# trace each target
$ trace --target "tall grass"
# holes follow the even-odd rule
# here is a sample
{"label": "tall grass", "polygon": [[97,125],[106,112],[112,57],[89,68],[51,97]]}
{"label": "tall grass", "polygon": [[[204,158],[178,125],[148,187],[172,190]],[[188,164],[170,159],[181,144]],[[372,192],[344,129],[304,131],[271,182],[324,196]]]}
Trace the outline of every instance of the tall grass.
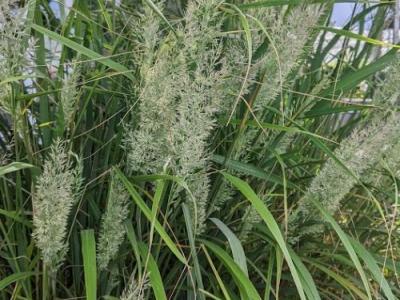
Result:
{"label": "tall grass", "polygon": [[0,293],[1,299],[308,299],[400,299],[399,182],[399,67],[398,46],[382,40],[393,17],[393,3],[385,1],[358,4],[349,23],[340,28],[332,28],[330,21],[335,1],[231,1],[203,0],[173,1],[75,1],[69,9],[63,2],[5,0],[0,3]]}

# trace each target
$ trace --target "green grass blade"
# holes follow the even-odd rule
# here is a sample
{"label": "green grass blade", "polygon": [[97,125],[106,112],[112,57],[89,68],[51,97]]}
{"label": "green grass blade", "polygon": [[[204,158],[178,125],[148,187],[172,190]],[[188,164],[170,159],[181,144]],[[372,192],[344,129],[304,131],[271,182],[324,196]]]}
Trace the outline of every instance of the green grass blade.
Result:
{"label": "green grass blade", "polygon": [[104,57],[98,53],[79,44],[67,38],[45,28],[36,24],[32,24],[32,28],[37,31],[60,43],[69,48],[76,51],[81,54],[91,59],[95,60],[104,65],[120,73],[128,78],[133,81],[135,81],[135,79],[130,70],[129,70],[124,66],[108,58]]}
{"label": "green grass blade", "polygon": [[224,224],[223,222],[216,218],[211,218],[210,220],[218,227],[228,240],[233,256],[234,260],[242,270],[247,277],[248,277],[248,270],[247,266],[245,253],[243,249],[242,245],[240,241],[235,234],[231,231],[229,227]]}
{"label": "green grass blade", "polygon": [[144,0],[154,11],[165,23],[174,33],[176,33],[173,27],[166,17],[164,15],[162,12],[152,0]]}
{"label": "green grass blade", "polygon": [[280,229],[273,216],[263,202],[259,198],[247,183],[240,179],[226,173],[223,173],[224,177],[236,187],[251,203],[254,208],[259,214],[271,232],[271,233],[278,244],[285,258],[291,272],[293,279],[298,291],[299,295],[302,300],[306,300],[306,297],[304,293],[304,289],[297,270],[295,266],[291,257]]}
{"label": "green grass blade", "polygon": [[[212,161],[219,164],[224,165],[226,168],[234,170],[242,173],[248,175],[261,179],[274,183],[278,184],[282,186],[284,185],[282,178],[273,174],[268,173],[264,171],[264,170],[253,165],[248,163],[244,163],[236,160],[231,159],[227,159],[220,155],[214,154],[211,158]],[[291,188],[296,188],[296,185],[294,183],[287,181],[287,186]]]}
{"label": "green grass blade", "polygon": [[165,293],[165,289],[162,280],[157,264],[153,257],[144,243],[140,242],[139,243],[139,250],[143,261],[144,260],[148,259],[148,265],[147,265],[149,277],[152,289],[153,289],[154,295],[156,300],[167,300],[167,297]]}
{"label": "green grass blade", "polygon": [[292,258],[294,263],[299,271],[303,284],[304,282],[305,291],[309,299],[319,300],[321,299],[314,280],[312,276],[300,258],[293,250],[289,248],[289,252]]}
{"label": "green grass blade", "polygon": [[133,252],[136,260],[139,276],[139,278],[142,278],[142,262],[139,247],[139,243],[138,241],[132,225],[129,221],[126,221],[125,223],[125,227],[128,239],[132,247]]}
{"label": "green grass blade", "polygon": [[319,29],[327,31],[338,34],[338,35],[347,37],[353,39],[354,39],[367,43],[377,46],[388,48],[395,48],[399,50],[400,46],[389,43],[375,39],[371,38],[370,37],[355,33],[349,30],[340,29],[331,27],[321,26],[320,25]]}
{"label": "green grass blade", "polygon": [[34,166],[30,164],[26,163],[18,162],[13,162],[5,166],[0,167],[0,176],[3,176],[9,173],[15,172],[24,169],[29,168],[33,168]]}
{"label": "green grass blade", "polygon": [[350,237],[348,237],[359,257],[362,259],[376,281],[380,286],[382,290],[386,296],[388,300],[395,300],[396,298],[393,293],[387,281],[373,256],[370,252],[366,250],[364,246],[356,240]]}
{"label": "green grass blade", "polygon": [[354,264],[354,265],[358,272],[360,276],[368,296],[368,299],[372,299],[372,297],[367,277],[360,262],[355,250],[346,234],[344,232],[333,218],[321,205],[321,204],[314,200],[311,200],[311,202],[321,213],[326,221],[330,224],[337,234],[342,242],[350,257]]}
{"label": "green grass blade", "polygon": [[90,230],[83,230],[81,233],[82,248],[82,252],[84,272],[85,281],[86,297],[87,300],[96,300],[97,298],[96,293],[97,295],[97,275],[96,252],[96,246],[95,241],[94,232],[91,228]]}
{"label": "green grass blade", "polygon": [[[140,209],[146,217],[151,223],[152,220],[152,213],[142,198],[129,181],[122,173],[117,167],[115,170],[117,176],[125,186],[135,203]],[[154,228],[165,242],[167,246],[182,263],[187,264],[187,261],[178,248],[174,243],[167,233],[158,220],[154,220]]]}
{"label": "green grass blade", "polygon": [[30,277],[37,274],[38,273],[32,272],[19,272],[21,273],[16,273],[9,276],[1,280],[0,281],[0,291],[7,287],[9,285],[13,283]]}
{"label": "green grass blade", "polygon": [[261,300],[261,299],[256,289],[252,283],[247,277],[241,269],[229,255],[220,247],[211,242],[207,241],[202,241],[206,247],[212,251],[221,261],[230,272],[243,294],[247,295],[248,299],[257,300]]}
{"label": "green grass blade", "polygon": [[[188,237],[191,253],[191,257],[193,261],[194,268],[194,272],[196,279],[197,285],[198,285],[197,289],[200,290],[204,290],[204,286],[201,273],[201,270],[197,254],[196,246],[195,241],[195,236],[193,233],[191,216],[188,208],[186,204],[183,203],[182,205]],[[201,299],[205,299],[203,293],[197,293],[198,298]]]}
{"label": "green grass blade", "polygon": [[20,223],[29,228],[31,228],[32,227],[32,223],[28,220],[21,216],[21,213],[16,211],[9,211],[2,209],[0,209],[0,215],[3,215],[7,217]]}
{"label": "green grass blade", "polygon": [[216,279],[226,300],[231,300],[231,298],[228,291],[223,282],[220,275],[211,258],[205,246],[203,245],[201,245],[201,247],[210,265]]}
{"label": "green grass blade", "polygon": [[333,279],[345,290],[346,290],[351,294],[356,294],[359,298],[360,299],[364,300],[368,300],[368,298],[366,294],[355,285],[352,281],[347,278],[344,277],[338,273],[320,264],[307,259],[307,261],[315,267],[320,270]]}

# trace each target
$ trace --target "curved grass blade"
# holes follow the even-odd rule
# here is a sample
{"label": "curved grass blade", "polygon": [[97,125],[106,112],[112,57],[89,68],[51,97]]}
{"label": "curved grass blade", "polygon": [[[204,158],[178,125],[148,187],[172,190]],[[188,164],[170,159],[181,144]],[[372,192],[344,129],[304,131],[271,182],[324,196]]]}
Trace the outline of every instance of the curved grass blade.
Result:
{"label": "curved grass blade", "polygon": [[[140,209],[146,217],[151,223],[152,220],[152,212],[145,203],[142,198],[122,172],[117,168],[115,168],[116,175],[121,181],[125,186],[135,203]],[[154,228],[165,242],[167,246],[182,263],[187,264],[187,260],[186,259],[178,248],[166,232],[158,220],[154,220]]]}
{"label": "curved grass blade", "polygon": [[380,286],[382,290],[386,296],[388,300],[395,300],[396,298],[393,293],[387,281],[373,256],[365,249],[363,245],[353,238],[349,237],[349,239],[353,246],[355,250],[368,268],[370,270],[372,275]]}
{"label": "curved grass blade", "polygon": [[351,294],[356,294],[359,298],[360,299],[364,300],[368,300],[368,297],[355,285],[349,279],[344,277],[328,268],[320,264],[307,259],[308,263],[309,263],[320,270],[333,279],[341,286]]}
{"label": "curved grass blade", "polygon": [[2,290],[14,282],[16,282],[30,277],[37,274],[38,273],[32,272],[19,272],[21,273],[16,273],[9,276],[1,280],[0,281],[0,290]]}
{"label": "curved grass blade", "polygon": [[231,300],[231,298],[219,274],[217,269],[212,261],[212,260],[207,250],[204,245],[201,245],[201,247],[206,256],[207,259],[209,263],[217,281],[226,300]]}
{"label": "curved grass blade", "polygon": [[[214,162],[225,166],[226,168],[230,169],[261,179],[283,186],[283,181],[280,177],[273,174],[269,174],[262,169],[250,164],[231,159],[228,159],[220,155],[215,154],[210,158]],[[293,183],[287,180],[287,187],[294,188],[298,187]]]}
{"label": "curved grass blade", "polygon": [[210,220],[218,227],[228,240],[233,256],[234,260],[242,270],[247,277],[248,277],[248,270],[247,266],[245,253],[243,249],[242,245],[240,241],[236,236],[230,229],[230,228],[223,223],[223,222],[216,218],[211,218]]}
{"label": "curved grass blade", "polygon": [[377,46],[389,48],[394,48],[399,49],[400,47],[399,45],[396,45],[379,40],[371,38],[367,36],[361,35],[353,32],[349,30],[334,28],[333,27],[319,26],[318,28],[322,30],[327,31],[343,36],[353,39],[354,39],[367,43]]}
{"label": "curved grass blade", "polygon": [[[195,242],[195,237],[193,233],[191,216],[188,208],[186,204],[184,203],[183,202],[182,206],[188,237],[191,252],[191,256],[193,261],[194,267],[194,271],[198,287],[197,288],[200,292],[200,290],[204,290],[204,286],[201,273],[200,265],[198,259],[196,247]],[[201,300],[205,299],[204,294],[202,293],[197,293],[198,298]]]}
{"label": "curved grass blade", "polygon": [[3,215],[11,219],[20,223],[29,228],[33,227],[32,226],[32,223],[28,220],[21,216],[19,212],[17,211],[9,211],[2,209],[0,209],[0,215]]}
{"label": "curved grass blade", "polygon": [[360,262],[355,250],[346,234],[340,227],[334,219],[321,205],[321,204],[314,200],[311,200],[311,202],[321,213],[325,219],[332,227],[336,232],[343,244],[360,276],[368,296],[368,299],[372,299],[371,290],[370,292],[369,283],[367,277]]}
{"label": "curved grass blade", "polygon": [[300,258],[293,250],[289,248],[289,252],[292,258],[294,263],[299,271],[301,278],[304,283],[305,291],[309,299],[319,300],[321,299],[318,291],[313,278],[312,277],[312,276]]}
{"label": "curved grass blade", "polygon": [[13,162],[5,166],[0,167],[0,177],[12,172],[15,172],[24,169],[29,168],[33,168],[34,166],[30,164],[26,163],[18,162]]}
{"label": "curved grass blade", "polygon": [[60,43],[65,46],[72,49],[85,56],[91,59],[95,60],[104,65],[120,73],[131,80],[136,81],[130,70],[124,66],[108,58],[104,57],[98,53],[65,37],[60,35],[41,26],[36,24],[32,24],[32,28],[37,31]]}
{"label": "curved grass blade", "polygon": [[254,208],[259,214],[271,232],[271,233],[279,246],[285,258],[291,272],[293,279],[298,291],[299,295],[302,300],[306,300],[306,297],[304,293],[304,289],[300,277],[291,257],[280,229],[273,216],[263,202],[259,198],[247,183],[240,179],[229,174],[223,172],[224,177],[236,187],[251,203]]}
{"label": "curved grass blade", "polygon": [[202,241],[206,247],[210,249],[221,261],[227,268],[229,270],[235,281],[244,295],[247,295],[247,299],[257,300],[261,300],[260,296],[252,283],[243,272],[239,266],[235,262],[222,248],[209,241]]}
{"label": "curved grass blade", "polygon": [[151,286],[153,290],[154,294],[156,300],[167,300],[167,296],[166,296],[164,287],[158,267],[156,262],[145,244],[141,242],[140,241],[138,246],[142,260],[147,260],[148,275],[150,280]]}

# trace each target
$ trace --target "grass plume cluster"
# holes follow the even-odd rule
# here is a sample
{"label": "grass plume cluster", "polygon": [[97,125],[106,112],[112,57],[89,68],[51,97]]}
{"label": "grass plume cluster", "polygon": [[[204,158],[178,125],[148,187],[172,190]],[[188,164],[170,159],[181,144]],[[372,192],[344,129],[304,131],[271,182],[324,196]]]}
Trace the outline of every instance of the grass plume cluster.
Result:
{"label": "grass plume cluster", "polygon": [[398,47],[379,40],[390,30],[394,8],[391,2],[358,3],[349,22],[340,28],[332,27],[331,19],[335,1],[226,1],[212,0],[74,1],[71,8],[45,0],[0,1],[0,299],[122,299],[126,300],[207,299],[310,299],[400,299],[399,181],[400,121],[399,117],[400,73]]}

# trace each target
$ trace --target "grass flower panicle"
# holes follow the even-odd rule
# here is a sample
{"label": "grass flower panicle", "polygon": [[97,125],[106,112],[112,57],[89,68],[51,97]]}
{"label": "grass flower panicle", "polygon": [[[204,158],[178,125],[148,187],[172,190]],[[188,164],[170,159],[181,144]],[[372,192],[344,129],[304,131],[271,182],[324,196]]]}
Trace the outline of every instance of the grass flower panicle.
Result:
{"label": "grass flower panicle", "polygon": [[74,167],[66,149],[66,142],[57,139],[52,146],[51,151],[43,166],[43,171],[37,181],[35,193],[33,197],[33,223],[34,227],[33,236],[36,242],[37,247],[41,250],[42,257],[44,262],[52,271],[56,271],[59,265],[63,260],[67,251],[67,246],[66,235],[68,228],[68,221],[72,207],[77,201],[80,194],[82,181],[81,174],[81,169],[78,165]]}
{"label": "grass flower panicle", "polygon": [[267,13],[260,17],[264,26],[269,29],[269,35],[268,39],[270,44],[268,52],[255,64],[255,68],[265,71],[263,78],[262,86],[256,104],[256,108],[260,109],[266,105],[269,105],[278,96],[288,83],[288,77],[293,70],[299,65],[300,58],[309,39],[310,33],[313,28],[318,22],[323,11],[318,5],[308,5],[304,7],[300,5],[292,9],[288,15],[284,15],[281,11],[277,11],[273,9],[269,9]]}
{"label": "grass flower panicle", "polygon": [[74,115],[77,109],[76,106],[78,98],[79,92],[78,83],[80,72],[78,68],[75,65],[74,68],[69,74],[66,74],[66,76],[63,80],[61,91],[60,100],[60,107],[62,111],[64,126],[68,130],[73,120]]}
{"label": "grass flower panicle", "polygon": [[[198,224],[204,224],[206,201],[208,197],[208,179],[206,178],[208,154],[207,146],[209,137],[215,125],[215,115],[228,105],[223,102],[232,100],[234,95],[226,96],[226,80],[230,80],[229,75],[234,66],[221,58],[222,44],[216,39],[221,26],[217,7],[220,3],[216,1],[189,1],[184,18],[184,25],[177,26],[176,38],[172,35],[167,36],[161,41],[153,63],[150,67],[142,69],[142,79],[140,95],[140,123],[137,130],[129,131],[126,143],[128,150],[128,160],[132,170],[147,174],[160,172],[167,161],[174,174],[184,178],[189,182],[194,194],[200,197],[197,201],[197,216],[202,219],[196,220]],[[215,69],[215,65],[220,65],[219,70]],[[151,36],[158,35],[152,31]],[[202,178],[198,182],[195,178]]]}
{"label": "grass flower panicle", "polygon": [[[18,1],[12,0],[4,0],[0,2],[0,82],[22,74],[22,70],[24,66],[30,65],[29,57],[26,55],[34,46],[33,40],[29,39],[29,35],[25,25],[27,12],[26,7],[18,7]],[[11,88],[9,84],[2,84],[0,87],[0,107],[7,112],[14,114],[14,108],[10,99],[11,92]]]}
{"label": "grass flower panicle", "polygon": [[304,196],[299,202],[299,207],[291,216],[292,221],[291,228],[300,228],[301,234],[297,233],[296,241],[300,235],[311,232],[306,226],[297,226],[294,224],[313,223],[319,220],[319,215],[315,210],[310,202],[311,199],[320,202],[327,211],[333,214],[338,210],[342,200],[351,190],[355,186],[363,181],[363,178],[368,178],[371,170],[378,165],[381,159],[388,155],[392,156],[399,138],[400,122],[400,113],[390,110],[397,101],[398,93],[394,86],[398,87],[400,79],[397,62],[388,69],[397,71],[387,73],[387,77],[385,83],[381,85],[375,96],[374,102],[381,103],[384,109],[383,111],[379,111],[374,114],[370,123],[354,130],[349,137],[342,141],[334,153],[338,161],[333,159],[329,159],[318,174],[313,180]]}
{"label": "grass flower panicle", "polygon": [[150,285],[146,276],[142,279],[138,281],[131,277],[128,285],[123,292],[120,298],[120,300],[144,300],[145,298],[145,293],[148,289]]}
{"label": "grass flower panicle", "polygon": [[110,186],[106,211],[103,215],[102,219],[100,235],[97,248],[97,260],[99,268],[103,270],[107,267],[109,263],[116,255],[125,235],[124,223],[127,218],[129,212],[128,207],[129,196],[121,183],[115,179],[112,179]]}

